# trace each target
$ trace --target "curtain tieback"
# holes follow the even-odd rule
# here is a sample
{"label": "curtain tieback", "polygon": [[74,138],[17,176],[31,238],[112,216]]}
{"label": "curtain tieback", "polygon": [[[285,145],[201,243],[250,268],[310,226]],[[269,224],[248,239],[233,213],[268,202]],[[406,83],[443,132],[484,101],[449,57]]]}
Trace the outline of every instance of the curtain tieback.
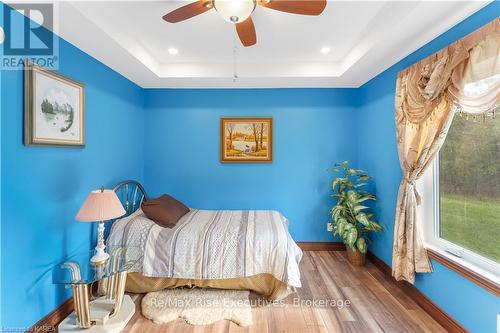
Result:
{"label": "curtain tieback", "polygon": [[417,205],[420,205],[421,203],[421,197],[418,191],[416,186],[415,179],[413,179],[405,177],[405,180],[410,187],[412,187],[416,200]]}

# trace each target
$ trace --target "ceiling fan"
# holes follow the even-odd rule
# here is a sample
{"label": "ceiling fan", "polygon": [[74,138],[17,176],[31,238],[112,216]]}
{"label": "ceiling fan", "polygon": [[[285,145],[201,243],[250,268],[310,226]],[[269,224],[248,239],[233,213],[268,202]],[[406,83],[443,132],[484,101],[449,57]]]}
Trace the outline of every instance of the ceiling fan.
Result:
{"label": "ceiling fan", "polygon": [[243,45],[247,47],[254,45],[257,41],[255,27],[251,16],[257,5],[279,11],[295,14],[316,16],[321,14],[326,6],[327,0],[199,0],[172,11],[163,16],[164,20],[171,23],[175,23],[186,20],[203,13],[213,8],[218,12],[223,19],[235,25],[237,33]]}

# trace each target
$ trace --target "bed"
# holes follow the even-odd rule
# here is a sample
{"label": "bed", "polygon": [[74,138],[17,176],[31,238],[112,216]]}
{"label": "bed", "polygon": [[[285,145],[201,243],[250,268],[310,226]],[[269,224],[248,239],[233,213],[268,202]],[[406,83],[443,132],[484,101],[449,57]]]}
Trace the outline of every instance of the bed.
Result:
{"label": "bed", "polygon": [[165,228],[148,219],[140,208],[142,200],[147,200],[147,195],[142,185],[134,181],[125,181],[115,187],[118,196],[122,201],[127,212],[126,216],[113,222],[107,241],[108,248],[120,246],[130,246],[143,254],[143,260],[133,268],[127,279],[126,290],[130,292],[141,293],[176,287],[190,287],[251,290],[273,300],[282,299],[301,287],[299,265],[303,253],[288,233],[288,221],[281,213],[274,211],[266,211],[208,210],[192,209],[182,217],[174,228]]}

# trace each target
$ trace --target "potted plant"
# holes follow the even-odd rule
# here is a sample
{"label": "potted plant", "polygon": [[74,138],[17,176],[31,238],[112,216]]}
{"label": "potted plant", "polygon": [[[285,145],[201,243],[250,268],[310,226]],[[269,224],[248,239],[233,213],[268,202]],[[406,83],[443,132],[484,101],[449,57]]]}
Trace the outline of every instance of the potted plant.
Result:
{"label": "potted plant", "polygon": [[340,163],[336,163],[332,170],[336,173],[341,175],[333,180],[332,185],[333,195],[337,200],[331,211],[333,236],[339,235],[346,246],[348,258],[353,265],[360,266],[364,265],[365,261],[365,257],[368,247],[368,233],[373,232],[379,232],[383,230],[381,226],[373,218],[373,214],[366,205],[367,202],[376,200],[376,196],[369,192],[362,189],[368,182],[371,178],[362,170],[349,168],[349,162],[345,161]]}

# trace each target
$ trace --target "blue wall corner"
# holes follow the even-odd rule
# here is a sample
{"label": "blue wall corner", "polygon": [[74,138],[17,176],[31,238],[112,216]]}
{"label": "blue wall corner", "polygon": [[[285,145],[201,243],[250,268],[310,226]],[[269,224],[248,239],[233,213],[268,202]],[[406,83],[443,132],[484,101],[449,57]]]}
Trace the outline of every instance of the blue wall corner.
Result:
{"label": "blue wall corner", "polygon": [[[359,134],[358,159],[360,166],[368,171],[374,178],[376,186],[376,193],[379,199],[375,207],[376,214],[381,222],[386,228],[386,233],[374,235],[371,250],[386,263],[391,265],[395,214],[397,196],[401,175],[395,134],[394,105],[396,78],[399,71],[435,52],[498,17],[500,10],[500,2],[495,1],[391,67],[358,89],[362,105],[358,110],[359,124]],[[418,274],[415,286],[440,307],[473,332],[496,332],[496,315],[499,309],[499,299],[492,294],[437,263],[433,262],[434,272],[429,274]]]}

